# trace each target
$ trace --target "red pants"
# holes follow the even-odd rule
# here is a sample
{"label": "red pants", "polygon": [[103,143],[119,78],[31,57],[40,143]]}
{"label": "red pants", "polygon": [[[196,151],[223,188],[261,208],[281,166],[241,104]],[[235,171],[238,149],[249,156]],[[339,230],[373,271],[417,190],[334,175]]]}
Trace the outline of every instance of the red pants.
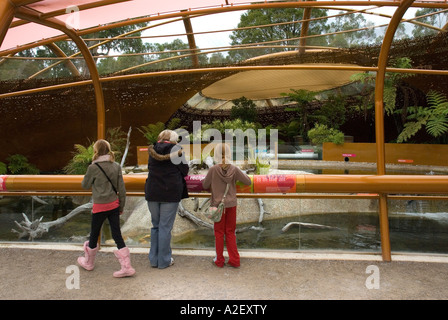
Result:
{"label": "red pants", "polygon": [[240,258],[237,247],[235,229],[236,231],[236,205],[235,207],[225,208],[221,221],[214,223],[215,246],[216,250],[216,257],[215,264],[219,267],[223,267],[225,262],[223,254],[224,248],[224,237],[229,257],[228,265],[229,264],[235,267],[240,267]]}

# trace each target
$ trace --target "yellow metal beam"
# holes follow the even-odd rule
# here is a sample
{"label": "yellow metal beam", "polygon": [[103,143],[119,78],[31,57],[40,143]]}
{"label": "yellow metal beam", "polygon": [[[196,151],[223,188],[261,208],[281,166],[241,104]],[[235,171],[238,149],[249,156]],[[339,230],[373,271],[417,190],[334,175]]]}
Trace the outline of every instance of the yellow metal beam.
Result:
{"label": "yellow metal beam", "polygon": [[[297,186],[287,196],[299,193],[352,193],[356,194],[360,193],[373,194],[381,193],[388,194],[403,194],[408,195],[413,194],[444,195],[448,195],[448,177],[444,175],[310,175],[288,175],[288,177],[294,176],[294,182]],[[2,191],[0,186],[0,191],[9,192],[23,192],[27,191],[38,192],[84,192],[81,186],[83,175],[6,175],[2,177],[4,187]],[[123,175],[127,192],[143,192],[147,175]],[[275,185],[276,179],[271,182]],[[200,181],[197,177],[194,181]]]}
{"label": "yellow metal beam", "polygon": [[[378,68],[375,85],[375,127],[376,137],[377,175],[383,175],[386,173],[385,166],[385,152],[384,129],[384,105],[383,101],[386,67],[390,49],[397,28],[408,8],[413,4],[414,0],[403,0],[395,12],[391,20],[384,36],[378,61]],[[386,193],[394,193],[381,191],[379,201],[379,215],[381,235],[381,242],[383,261],[391,261],[391,252],[387,201],[387,197]],[[402,182],[405,184],[408,182]]]}
{"label": "yellow metal beam", "polygon": [[309,20],[311,16],[311,12],[312,8],[304,8],[303,19],[301,30],[299,46],[299,51],[300,55],[305,53],[306,42],[306,38],[305,38],[308,34],[309,24]]}
{"label": "yellow metal beam", "polygon": [[[47,44],[47,46],[56,56],[64,58],[67,58],[66,54],[54,43],[49,43],[51,44]],[[80,75],[79,71],[70,59],[64,59],[64,62],[73,75],[79,77]],[[35,76],[41,72],[37,73],[32,76]]]}

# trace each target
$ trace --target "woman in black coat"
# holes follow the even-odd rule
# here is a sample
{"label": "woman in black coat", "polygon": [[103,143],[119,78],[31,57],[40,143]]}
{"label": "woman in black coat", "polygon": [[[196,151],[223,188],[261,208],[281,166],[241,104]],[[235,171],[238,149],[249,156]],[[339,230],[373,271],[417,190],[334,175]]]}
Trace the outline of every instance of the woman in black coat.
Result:
{"label": "woman in black coat", "polygon": [[158,141],[148,148],[149,155],[148,166],[148,177],[145,184],[145,196],[151,216],[152,225],[151,232],[151,245],[149,253],[149,258],[151,266],[161,268],[165,268],[172,265],[174,261],[171,255],[171,234],[179,202],[184,198],[188,198],[188,193],[184,177],[188,174],[189,168],[181,147],[177,143],[178,137],[177,133],[171,130],[163,130],[158,137]]}

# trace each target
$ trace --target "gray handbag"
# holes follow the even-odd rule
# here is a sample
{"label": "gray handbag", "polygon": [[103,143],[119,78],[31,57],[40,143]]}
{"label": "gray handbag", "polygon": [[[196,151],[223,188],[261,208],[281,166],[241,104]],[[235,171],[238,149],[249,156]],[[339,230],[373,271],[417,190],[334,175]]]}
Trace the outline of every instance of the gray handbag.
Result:
{"label": "gray handbag", "polygon": [[227,183],[225,192],[221,201],[217,207],[213,207],[211,206],[207,208],[204,214],[205,214],[205,216],[214,222],[219,222],[221,219],[225,208],[224,207],[224,201],[227,194],[229,187],[229,183],[228,185]]}

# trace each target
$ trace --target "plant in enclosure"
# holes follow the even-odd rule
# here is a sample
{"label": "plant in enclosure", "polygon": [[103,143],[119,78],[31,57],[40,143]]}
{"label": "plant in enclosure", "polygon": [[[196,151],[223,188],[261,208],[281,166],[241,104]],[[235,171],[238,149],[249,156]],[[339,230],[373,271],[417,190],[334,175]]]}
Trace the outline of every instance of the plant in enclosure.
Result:
{"label": "plant in enclosure", "polygon": [[79,144],[75,144],[74,146],[76,150],[73,157],[69,162],[63,169],[66,174],[80,175],[85,174],[89,165],[91,164],[94,153],[93,146],[94,142],[87,147]]}
{"label": "plant in enclosure", "polygon": [[12,155],[7,158],[8,163],[7,167],[10,173],[15,175],[28,174],[39,174],[39,170],[33,165],[29,163],[27,158],[23,155],[17,154],[13,155]]}
{"label": "plant in enclosure", "polygon": [[141,132],[146,139],[149,145],[150,145],[154,144],[157,140],[157,138],[160,133],[161,132],[166,129],[174,130],[183,127],[179,127],[181,120],[182,119],[176,118],[172,118],[168,123],[166,126],[163,122],[152,123],[137,129]]}
{"label": "plant in enclosure", "polygon": [[308,135],[310,142],[317,145],[322,144],[325,142],[331,142],[339,145],[344,143],[344,133],[336,129],[327,127],[326,125],[320,124],[315,124],[314,128],[309,130]]}
{"label": "plant in enclosure", "polygon": [[8,173],[7,172],[7,167],[5,163],[1,162],[0,163],[0,175]]}
{"label": "plant in enclosure", "polygon": [[251,100],[243,96],[243,97],[237,99],[231,100],[234,105],[231,109],[231,119],[240,119],[244,121],[252,122],[256,122],[257,116],[256,106],[255,103]]}
{"label": "plant in enclosure", "polygon": [[312,101],[315,100],[317,92],[310,91],[301,89],[298,90],[294,89],[289,89],[292,91],[289,93],[282,93],[283,96],[287,96],[293,101],[297,103],[297,106],[285,108],[285,111],[296,111],[298,115],[298,122],[299,126],[297,134],[302,135],[305,141],[307,140],[307,133],[310,129],[315,120],[320,117],[313,112],[315,108],[312,104]]}
{"label": "plant in enclosure", "polygon": [[[353,108],[363,111],[365,121],[373,117],[372,113],[374,109],[374,102],[376,74],[368,72],[366,73],[362,73],[354,74],[351,78],[352,81],[358,82],[363,85],[359,105]],[[399,73],[387,72],[385,77],[383,97],[384,107],[386,115],[395,115],[396,105],[397,89],[402,88],[404,84],[402,80],[410,76],[410,74],[404,73]],[[412,68],[411,59],[406,57],[402,57],[391,60],[391,65],[396,68]],[[407,113],[407,102],[404,102],[401,108],[401,121],[398,119],[397,128],[399,131],[405,120]]]}
{"label": "plant in enclosure", "polygon": [[407,141],[424,127],[426,128],[426,132],[435,138],[440,142],[446,142],[446,136],[448,132],[448,100],[446,96],[441,93],[434,91],[429,91],[427,97],[428,107],[417,106],[408,108],[409,115],[407,116],[408,122],[405,123],[403,131],[398,136],[397,142],[403,142]]}

